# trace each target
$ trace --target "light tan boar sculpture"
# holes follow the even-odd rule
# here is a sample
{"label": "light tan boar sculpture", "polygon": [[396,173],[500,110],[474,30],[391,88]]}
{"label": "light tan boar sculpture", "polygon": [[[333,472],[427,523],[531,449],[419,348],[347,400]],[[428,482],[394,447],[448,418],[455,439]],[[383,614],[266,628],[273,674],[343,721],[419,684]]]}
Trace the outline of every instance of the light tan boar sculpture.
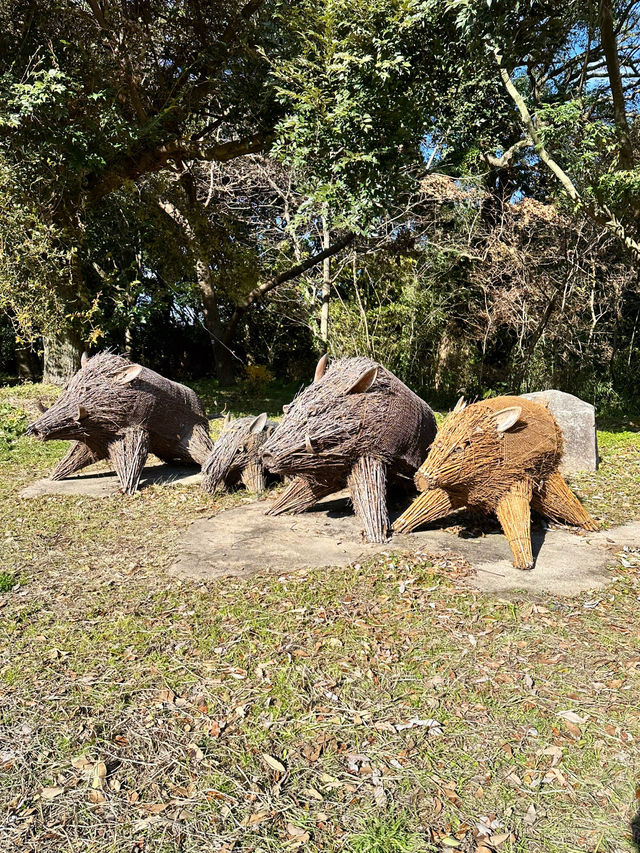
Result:
{"label": "light tan boar sculpture", "polygon": [[519,397],[503,396],[467,405],[461,400],[439,430],[426,459],[416,473],[414,482],[421,493],[393,525],[396,532],[408,532],[423,524],[445,516],[462,507],[477,508],[486,512],[495,512],[512,549],[514,566],[521,569],[533,569],[530,523],[530,508],[553,520],[566,522],[590,530],[597,530],[597,525],[567,485],[558,469],[563,449],[562,432],[546,406]]}

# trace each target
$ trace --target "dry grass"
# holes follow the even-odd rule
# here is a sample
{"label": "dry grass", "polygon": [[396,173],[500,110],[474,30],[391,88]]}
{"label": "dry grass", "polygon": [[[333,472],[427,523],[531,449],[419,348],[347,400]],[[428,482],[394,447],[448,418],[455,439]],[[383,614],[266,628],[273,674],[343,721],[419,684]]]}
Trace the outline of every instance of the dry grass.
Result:
{"label": "dry grass", "polygon": [[[639,554],[620,554],[607,590],[570,599],[493,598],[460,588],[465,567],[439,557],[387,556],[343,570],[274,577],[199,585],[170,581],[164,570],[174,555],[176,534],[192,520],[244,499],[243,491],[213,500],[194,487],[150,488],[133,497],[18,499],[20,486],[47,471],[64,446],[41,445],[14,437],[0,467],[0,849],[45,853],[147,853],[316,850],[385,853],[392,851],[588,851],[604,853],[630,852],[640,743]],[[640,466],[636,434],[601,440],[605,462],[599,475],[581,478],[579,488],[590,511],[616,521],[637,513]]]}

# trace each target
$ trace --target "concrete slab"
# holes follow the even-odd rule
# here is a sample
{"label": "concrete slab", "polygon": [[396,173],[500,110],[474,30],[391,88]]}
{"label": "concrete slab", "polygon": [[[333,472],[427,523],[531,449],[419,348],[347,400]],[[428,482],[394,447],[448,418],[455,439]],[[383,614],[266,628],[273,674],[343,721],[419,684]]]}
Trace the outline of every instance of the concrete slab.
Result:
{"label": "concrete slab", "polygon": [[[29,498],[44,495],[82,495],[94,497],[110,496],[120,492],[119,482],[114,471],[98,471],[82,472],[64,480],[54,481],[45,478],[32,483],[20,492],[20,497]],[[157,464],[145,467],[142,472],[139,488],[143,489],[153,485],[197,484],[201,483],[202,475],[196,467]]]}
{"label": "concrete slab", "polygon": [[204,580],[227,576],[246,577],[256,573],[274,572],[280,574],[310,567],[344,566],[382,552],[401,551],[429,554],[449,551],[466,559],[477,570],[468,582],[477,589],[495,592],[522,589],[537,593],[549,592],[558,595],[570,595],[603,586],[611,579],[605,568],[614,562],[614,553],[624,545],[640,547],[640,521],[613,530],[583,535],[564,529],[534,530],[533,546],[537,566],[530,572],[515,570],[511,563],[511,553],[505,537],[500,532],[490,532],[483,536],[469,538],[469,531],[462,528],[458,534],[437,527],[395,537],[387,545],[372,545],[361,541],[360,526],[345,499],[328,498],[313,510],[296,516],[264,516],[269,501],[254,501],[222,512],[212,518],[199,520],[192,524],[180,543],[180,557],[169,570],[176,577]]}

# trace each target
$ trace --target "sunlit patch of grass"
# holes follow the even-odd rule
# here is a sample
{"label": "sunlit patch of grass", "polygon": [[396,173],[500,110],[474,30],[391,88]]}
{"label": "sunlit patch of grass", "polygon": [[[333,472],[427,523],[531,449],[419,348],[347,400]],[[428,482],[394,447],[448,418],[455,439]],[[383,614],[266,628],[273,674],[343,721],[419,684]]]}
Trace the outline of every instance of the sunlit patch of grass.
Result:
{"label": "sunlit patch of grass", "polygon": [[424,836],[411,829],[410,822],[406,816],[392,814],[384,817],[375,817],[366,822],[362,829],[351,835],[346,845],[346,849],[352,853],[425,853],[431,850],[438,850],[436,846],[426,842]]}
{"label": "sunlit patch of grass", "polygon": [[[514,594],[507,601],[465,590],[438,560],[386,554],[357,566],[273,577],[191,583],[177,581],[165,573],[188,523],[246,500],[244,491],[212,498],[191,487],[149,488],[134,498],[47,497],[19,499],[19,486],[44,473],[66,448],[19,437],[0,469],[0,563],[13,581],[0,599],[0,784],[9,819],[0,821],[0,847],[56,853],[65,845],[102,852],[129,849],[133,836],[155,851],[180,849],[209,853],[220,849],[282,851],[476,850],[476,823],[494,815],[500,852],[561,853],[581,849],[610,853],[632,850],[628,828],[634,809],[634,759],[640,734],[637,694],[640,684],[637,617],[640,555],[628,554],[616,570],[617,581],[601,592],[565,600]],[[602,469],[581,481],[588,504],[612,520],[624,520],[624,500],[638,501],[637,433],[601,438]],[[103,803],[91,803],[92,771],[77,770],[72,760],[83,754],[108,766]],[[266,402],[236,395],[233,413],[259,414]],[[65,789],[49,802],[40,798],[44,784]],[[282,764],[284,775],[264,761],[267,754]],[[296,848],[296,833],[310,836]],[[579,723],[558,715],[575,712]],[[532,804],[536,817],[524,821]]]}

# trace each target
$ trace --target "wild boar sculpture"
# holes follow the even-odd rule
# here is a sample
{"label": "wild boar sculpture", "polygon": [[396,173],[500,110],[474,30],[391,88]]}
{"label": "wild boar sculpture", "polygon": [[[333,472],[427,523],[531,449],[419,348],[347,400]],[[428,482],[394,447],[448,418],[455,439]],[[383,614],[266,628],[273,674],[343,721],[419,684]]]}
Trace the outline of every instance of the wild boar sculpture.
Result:
{"label": "wild boar sculpture", "polygon": [[265,412],[256,417],[245,417],[232,420],[226,415],[222,433],[214,445],[213,450],[203,466],[203,489],[212,495],[219,490],[228,488],[242,482],[249,491],[260,493],[266,488],[266,475],[260,456],[260,451],[264,443],[276,427],[276,423],[269,420]]}
{"label": "wild boar sculpture", "polygon": [[75,443],[49,477],[54,480],[62,479],[101,459],[108,459],[114,467],[124,493],[133,494],[137,489],[141,473],[150,451],[165,462],[184,461],[203,465],[213,447],[208,431],[208,421],[200,400],[192,390],[111,352],[103,352],[90,358],[83,356],[81,369],[71,378],[57,402],[27,428],[27,434],[43,440],[69,440]]}
{"label": "wild boar sculpture", "polygon": [[371,542],[385,542],[388,534],[387,485],[412,486],[411,480],[436,434],[435,418],[430,407],[380,364],[362,357],[340,359],[327,367],[327,357],[323,356],[317,365],[314,382],[297,396],[289,406],[284,407],[285,416],[263,446],[262,459],[268,471],[295,478],[266,513],[275,515],[287,512],[298,513],[310,508],[321,498],[348,486],[355,510],[364,525],[365,538]]}
{"label": "wild boar sculpture", "polygon": [[456,509],[466,507],[495,512],[512,549],[514,567],[530,570],[533,566],[530,525],[530,508],[553,520],[561,521],[590,530],[598,529],[596,523],[567,485],[558,469],[563,450],[562,432],[546,406],[516,396],[502,396],[467,405],[461,400],[442,425],[427,457],[415,475],[415,483],[421,493],[393,525],[396,532],[408,532],[423,524],[445,516]]}

